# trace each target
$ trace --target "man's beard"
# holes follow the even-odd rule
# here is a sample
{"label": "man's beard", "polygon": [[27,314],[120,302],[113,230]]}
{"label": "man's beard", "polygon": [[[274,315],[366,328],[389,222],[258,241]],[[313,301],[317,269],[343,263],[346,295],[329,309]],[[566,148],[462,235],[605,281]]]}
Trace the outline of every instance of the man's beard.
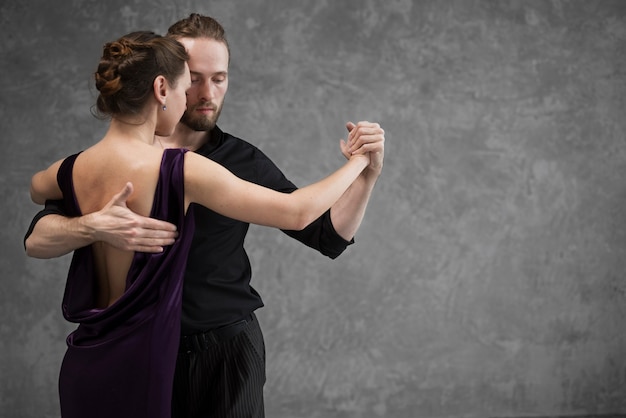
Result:
{"label": "man's beard", "polygon": [[216,107],[214,112],[212,116],[208,116],[200,115],[201,116],[194,115],[194,112],[197,107],[206,106],[206,103],[199,103],[192,108],[186,110],[181,118],[180,122],[182,123],[191,129],[197,131],[210,131],[215,128],[216,124],[221,112],[222,106]]}

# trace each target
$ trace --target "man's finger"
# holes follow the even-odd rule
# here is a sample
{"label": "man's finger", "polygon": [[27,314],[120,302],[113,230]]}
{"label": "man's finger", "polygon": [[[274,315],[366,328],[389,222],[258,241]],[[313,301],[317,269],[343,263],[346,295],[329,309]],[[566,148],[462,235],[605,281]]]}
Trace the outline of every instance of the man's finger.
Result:
{"label": "man's finger", "polygon": [[121,191],[115,195],[113,197],[111,201],[114,204],[120,206],[126,206],[126,201],[130,196],[133,192],[133,186],[131,182],[127,182]]}
{"label": "man's finger", "polygon": [[177,229],[176,225],[168,222],[152,218],[144,217],[144,222],[142,226],[145,230],[146,229],[157,231],[162,231],[167,232],[169,236],[172,231],[176,231]]}
{"label": "man's finger", "polygon": [[366,145],[368,145],[379,148],[380,150],[384,149],[384,138],[378,135],[365,135],[360,137],[350,145],[350,151],[353,152],[361,148]]}
{"label": "man's finger", "polygon": [[161,246],[146,246],[139,245],[135,246],[132,246],[127,249],[128,251],[132,251],[148,253],[162,253],[165,249]]}

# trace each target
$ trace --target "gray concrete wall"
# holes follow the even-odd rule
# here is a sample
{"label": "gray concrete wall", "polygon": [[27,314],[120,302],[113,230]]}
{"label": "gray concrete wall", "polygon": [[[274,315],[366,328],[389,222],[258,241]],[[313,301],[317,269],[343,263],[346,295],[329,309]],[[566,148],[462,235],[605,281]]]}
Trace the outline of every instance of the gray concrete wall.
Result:
{"label": "gray concrete wall", "polygon": [[216,17],[226,27],[232,50],[230,89],[219,126],[260,146],[297,185],[315,181],[342,163],[338,146],[346,120],[378,120],[387,131],[385,168],[354,246],[336,261],[328,260],[271,229],[253,227],[247,243],[253,265],[255,285],[268,305],[258,313],[266,335],[268,355],[267,410],[270,417],[449,417],[592,415],[626,413],[626,335],[622,321],[626,313],[626,139],[626,1],[561,1],[356,1],[144,1],[140,0],[28,1],[4,0],[0,7],[0,86],[2,233],[0,312],[0,417],[58,417],[56,380],[70,325],[63,321],[59,308],[69,256],[47,261],[27,259],[22,248],[22,237],[37,207],[28,199],[29,176],[49,163],[95,142],[107,126],[89,115],[95,97],[91,76],[104,43],[134,29],[165,31],[169,24],[195,10]]}

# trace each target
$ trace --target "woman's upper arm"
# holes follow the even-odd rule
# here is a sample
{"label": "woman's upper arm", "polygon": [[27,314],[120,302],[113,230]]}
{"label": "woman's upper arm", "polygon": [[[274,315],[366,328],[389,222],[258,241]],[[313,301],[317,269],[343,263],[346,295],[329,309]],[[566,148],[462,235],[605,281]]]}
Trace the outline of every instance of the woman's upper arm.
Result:
{"label": "woman's upper arm", "polygon": [[186,196],[189,201],[198,203],[225,216],[246,222],[288,229],[297,225],[299,212],[297,206],[290,202],[287,194],[278,192],[240,179],[222,166],[206,158],[191,152],[185,154],[185,178]]}
{"label": "woman's upper arm", "polygon": [[30,186],[31,198],[36,204],[44,204],[46,200],[57,200],[63,197],[62,193],[58,185],[57,178],[57,172],[63,160],[59,160],[46,169],[37,173],[32,177]]}

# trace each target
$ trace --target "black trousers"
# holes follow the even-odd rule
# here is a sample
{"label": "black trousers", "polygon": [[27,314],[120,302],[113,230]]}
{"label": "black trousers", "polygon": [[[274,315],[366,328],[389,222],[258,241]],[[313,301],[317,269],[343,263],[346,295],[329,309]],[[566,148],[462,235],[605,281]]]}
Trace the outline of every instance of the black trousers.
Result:
{"label": "black trousers", "polygon": [[247,323],[239,324],[236,329],[232,328],[223,335],[208,333],[182,339],[177,361],[173,387],[172,418],[264,418],[263,387],[266,381],[265,364],[265,347],[262,332],[256,317],[252,314]]}

